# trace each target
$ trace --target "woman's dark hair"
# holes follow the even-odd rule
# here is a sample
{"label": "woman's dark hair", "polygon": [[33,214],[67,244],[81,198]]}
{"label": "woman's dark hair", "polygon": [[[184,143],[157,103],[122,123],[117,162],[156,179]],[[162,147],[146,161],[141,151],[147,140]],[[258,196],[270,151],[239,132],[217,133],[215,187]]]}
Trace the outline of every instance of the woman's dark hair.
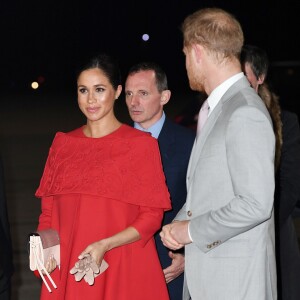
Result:
{"label": "woman's dark hair", "polygon": [[[282,135],[282,131],[281,110],[279,102],[279,97],[275,93],[271,91],[267,83],[264,80],[263,84],[260,84],[258,88],[258,94],[261,98],[265,104],[269,112],[273,122],[274,131],[276,139],[275,166],[277,170],[278,169],[280,162],[282,145],[283,141]],[[249,63],[250,67],[257,79],[261,76],[264,75],[266,79],[269,65],[269,60],[266,51],[263,49],[253,45],[244,45],[242,49],[241,56],[241,63],[243,67],[247,63]]]}
{"label": "woman's dark hair", "polygon": [[269,62],[268,56],[265,50],[256,46],[252,45],[244,45],[241,52],[241,64],[244,65],[245,63],[249,63],[253,72],[257,79],[262,75],[266,76],[268,72]]}
{"label": "woman's dark hair", "polygon": [[121,74],[120,70],[119,65],[116,59],[113,57],[104,53],[101,53],[91,59],[78,70],[77,75],[77,79],[83,71],[96,68],[100,69],[107,77],[109,81],[115,90],[117,89],[118,85],[121,85]]}

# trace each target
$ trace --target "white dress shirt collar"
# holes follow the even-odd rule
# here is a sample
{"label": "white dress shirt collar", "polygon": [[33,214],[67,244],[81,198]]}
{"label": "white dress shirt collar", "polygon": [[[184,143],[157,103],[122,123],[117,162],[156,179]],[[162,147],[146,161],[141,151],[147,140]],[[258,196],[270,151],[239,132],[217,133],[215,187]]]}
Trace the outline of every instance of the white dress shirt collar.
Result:
{"label": "white dress shirt collar", "polygon": [[241,72],[237,74],[236,74],[228,79],[222,83],[212,91],[208,98],[207,98],[209,106],[209,115],[210,115],[214,108],[215,108],[222,97],[226,92],[233,84],[244,76],[244,74],[245,73]]}

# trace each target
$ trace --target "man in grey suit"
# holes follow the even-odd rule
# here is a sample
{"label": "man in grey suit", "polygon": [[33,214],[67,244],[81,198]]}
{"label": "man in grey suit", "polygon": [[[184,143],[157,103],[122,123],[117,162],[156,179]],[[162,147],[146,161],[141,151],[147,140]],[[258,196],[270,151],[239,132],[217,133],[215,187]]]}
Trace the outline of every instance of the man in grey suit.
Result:
{"label": "man in grey suit", "polygon": [[239,58],[244,39],[240,24],[231,14],[219,8],[206,8],[196,12],[186,18],[182,27],[184,39],[184,51],[186,58],[186,66],[190,87],[194,90],[207,92],[208,117],[205,123],[201,114],[205,111],[204,107],[200,110],[199,123],[202,127],[198,134],[192,151],[187,174],[187,197],[186,202],[175,218],[173,222],[164,226],[160,234],[164,245],[174,250],[185,246],[185,278],[183,299],[202,300],[266,300],[277,299],[274,236],[273,197],[274,191],[274,156],[275,140],[271,120],[265,105],[249,84],[241,69]]}
{"label": "man in grey suit", "polygon": [[[165,212],[164,217],[163,224],[167,224],[171,222],[185,202],[186,196],[186,176],[187,168],[195,136],[194,130],[188,129],[173,122],[166,116],[163,110],[165,104],[169,102],[171,96],[171,92],[168,88],[167,77],[164,71],[157,63],[151,62],[141,62],[131,67],[126,80],[125,89],[126,101],[131,119],[134,121],[134,127],[143,131],[150,132],[158,141],[166,182],[170,193],[172,205],[172,210]],[[166,248],[161,241],[158,232],[155,236],[156,242],[156,246],[161,264],[168,284],[168,289],[171,300],[180,300],[182,296],[183,280],[184,257],[181,251],[177,252],[173,252]]]}

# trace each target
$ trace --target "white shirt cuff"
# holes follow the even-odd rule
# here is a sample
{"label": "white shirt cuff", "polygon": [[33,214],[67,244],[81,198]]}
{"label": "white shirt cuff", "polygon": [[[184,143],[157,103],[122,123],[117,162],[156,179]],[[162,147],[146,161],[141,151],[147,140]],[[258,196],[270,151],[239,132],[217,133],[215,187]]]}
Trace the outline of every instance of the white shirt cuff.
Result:
{"label": "white shirt cuff", "polygon": [[189,229],[190,223],[189,221],[188,226],[188,234],[191,241],[193,242],[193,240],[190,233],[190,227]]}

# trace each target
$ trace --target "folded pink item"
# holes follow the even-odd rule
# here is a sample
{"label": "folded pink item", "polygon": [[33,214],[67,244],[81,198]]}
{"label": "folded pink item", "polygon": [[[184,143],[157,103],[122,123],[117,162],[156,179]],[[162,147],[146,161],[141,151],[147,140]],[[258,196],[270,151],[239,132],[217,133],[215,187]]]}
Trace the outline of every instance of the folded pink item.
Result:
{"label": "folded pink item", "polygon": [[93,259],[90,254],[86,254],[83,258],[76,262],[74,267],[70,270],[70,273],[75,276],[75,281],[80,281],[83,277],[85,281],[87,284],[92,285],[94,284],[95,277],[96,277],[105,271],[108,267],[109,266],[105,260],[103,258],[100,268]]}

